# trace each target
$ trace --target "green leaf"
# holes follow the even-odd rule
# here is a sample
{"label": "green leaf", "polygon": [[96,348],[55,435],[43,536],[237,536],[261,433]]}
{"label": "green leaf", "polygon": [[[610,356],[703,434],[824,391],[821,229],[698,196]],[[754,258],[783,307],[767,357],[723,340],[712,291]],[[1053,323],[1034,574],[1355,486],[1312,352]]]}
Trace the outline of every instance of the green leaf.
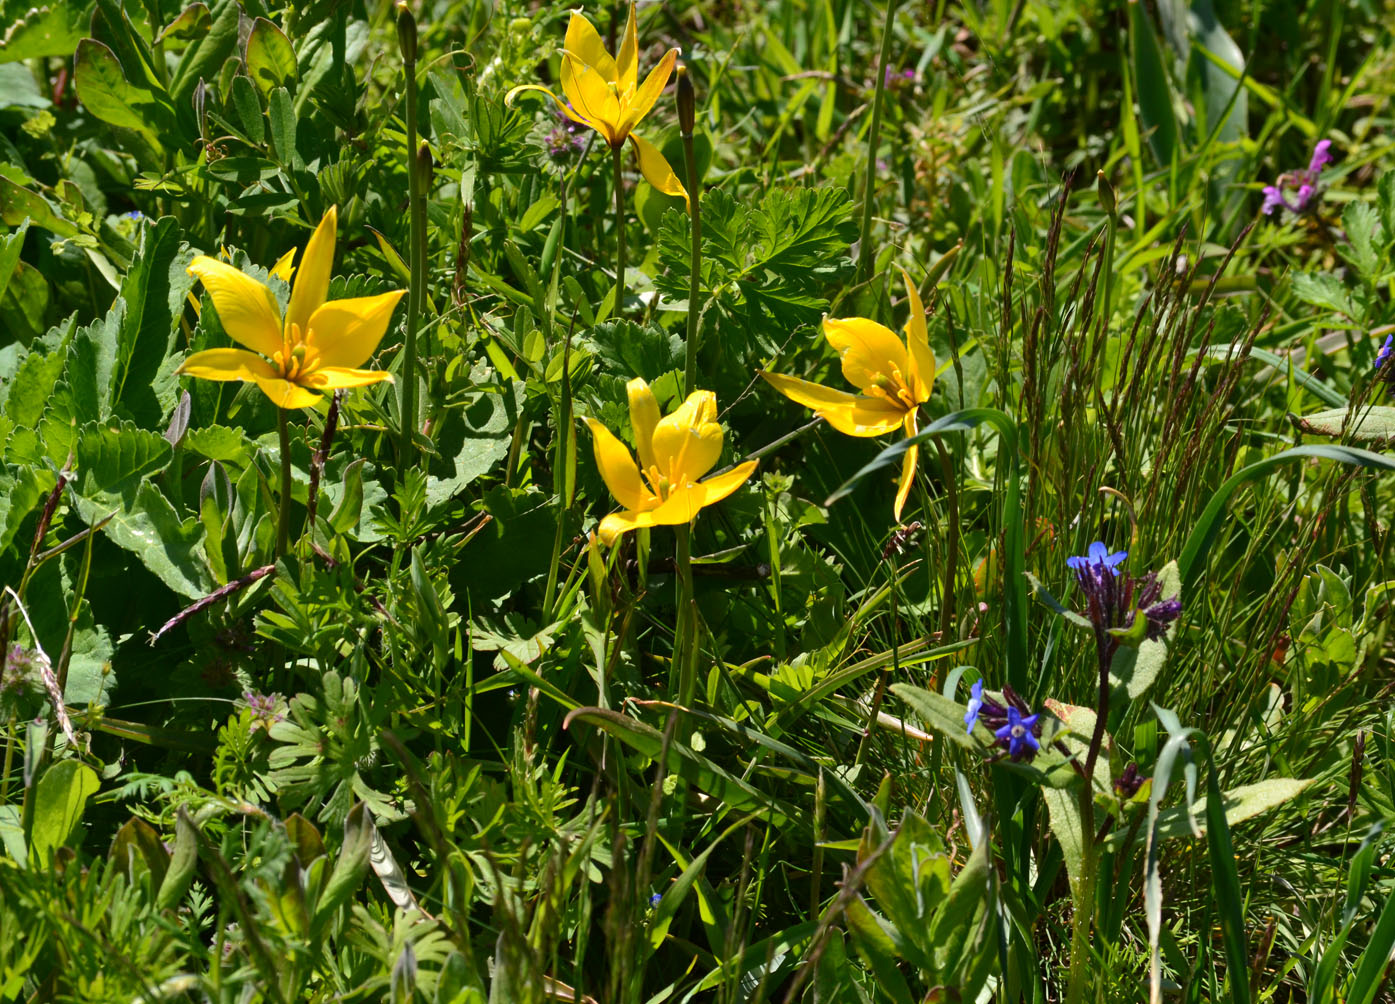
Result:
{"label": "green leaf", "polygon": [[[0,41],[0,63],[24,60],[71,56],[86,32],[86,26],[90,20],[91,4],[80,3],[75,0],[61,0],[55,3],[30,8],[9,25]],[[6,5],[7,14],[11,5]]]}
{"label": "green leaf", "polygon": [[1354,303],[1348,290],[1336,277],[1324,274],[1295,273],[1292,278],[1293,293],[1301,300],[1310,305],[1324,308],[1343,315],[1348,318],[1355,319],[1361,316],[1362,310]]}
{"label": "green leaf", "polygon": [[174,113],[167,97],[157,97],[152,91],[128,80],[115,54],[106,45],[92,38],[85,38],[78,45],[74,60],[74,86],[83,105],[97,118],[112,125],[133,130],[143,135],[157,151],[161,148],[160,136],[173,130]]}
{"label": "green leaf", "polygon": [[29,836],[30,859],[39,864],[48,862],[53,852],[72,838],[81,820],[88,798],[98,790],[100,783],[97,773],[85,764],[73,759],[65,759],[53,764],[39,779],[36,791],[32,826]]}
{"label": "green leaf", "polygon": [[298,159],[296,149],[296,139],[297,123],[292,99],[285,87],[278,87],[271,91],[268,101],[268,114],[272,149],[280,164],[288,168],[296,166]]}
{"label": "green leaf", "polygon": [[291,89],[298,76],[296,57],[290,40],[274,23],[259,16],[254,22],[247,40],[246,59],[248,74],[263,94],[268,94],[277,88]]}
{"label": "green leaf", "polygon": [[1172,89],[1156,34],[1145,5],[1137,0],[1129,0],[1127,5],[1129,18],[1129,38],[1133,74],[1136,81],[1137,102],[1148,144],[1159,166],[1168,171],[1178,148],[1178,130],[1172,102]]}
{"label": "green leaf", "polygon": [[201,2],[195,2],[186,7],[175,19],[166,25],[157,38],[157,42],[171,50],[177,50],[179,46],[169,44],[175,42],[188,43],[203,37],[209,30],[212,20],[210,13],[206,5]]}
{"label": "green leaf", "polygon": [[156,898],[156,908],[162,911],[173,909],[180,902],[192,881],[198,865],[199,832],[195,824],[189,816],[184,805],[180,805],[176,811],[174,844],[167,868]]}
{"label": "green leaf", "polygon": [[1305,432],[1335,438],[1343,438],[1382,445],[1395,441],[1395,406],[1373,405],[1354,411],[1349,406],[1330,409],[1293,418],[1296,426]]}
{"label": "green leaf", "polygon": [[[1295,383],[1330,405],[1337,406],[1345,404],[1347,397],[1309,372],[1294,364],[1291,357],[1280,356],[1266,350],[1251,346],[1246,353],[1246,360],[1253,360],[1274,368],[1292,378]],[[1209,345],[1201,354],[1205,358],[1228,361],[1241,350],[1240,344]],[[1190,355],[1198,354],[1194,350]]]}
{"label": "green leaf", "polygon": [[1215,903],[1219,911],[1227,966],[1226,974],[1231,999],[1250,1002],[1249,977],[1250,955],[1246,942],[1243,912],[1245,901],[1236,866],[1236,858],[1230,832],[1228,816],[1217,779],[1218,768],[1212,756],[1207,778],[1208,796],[1206,800],[1207,842],[1212,869],[1212,887]]}
{"label": "green leaf", "polygon": [[184,132],[197,134],[197,123],[194,118],[193,103],[194,91],[200,80],[214,81],[218,79],[224,63],[235,54],[239,38],[239,27],[242,15],[241,7],[237,0],[217,0],[211,8],[212,24],[199,40],[186,49],[170,79],[169,94],[175,108],[179,109],[184,125]]}
{"label": "green leaf", "polygon": [[133,881],[142,869],[151,875],[151,890],[158,890],[167,872],[170,856],[165,850],[157,832],[144,820],[138,817],[132,817],[116,832],[107,856],[123,871],[129,881]]}
{"label": "green leaf", "polygon": [[188,430],[182,444],[183,448],[215,461],[225,462],[242,461],[247,457],[249,444],[241,429],[218,425],[212,425]]}
{"label": "green leaf", "polygon": [[[1272,778],[1267,780],[1235,788],[1223,794],[1224,818],[1229,827],[1238,823],[1272,810],[1292,800],[1314,783],[1316,779]],[[1189,809],[1185,806],[1174,806],[1159,813],[1157,825],[1158,841],[1191,835],[1190,818],[1196,817],[1210,818],[1207,796],[1195,802]]]}
{"label": "green leaf", "polygon": [[323,891],[315,905],[311,936],[318,939],[325,926],[363,883],[369,870],[374,826],[372,818],[364,804],[358,801],[350,810],[344,822],[344,838]]}
{"label": "green leaf", "polygon": [[1079,795],[1075,790],[1046,788],[1041,794],[1047,806],[1050,829],[1061,847],[1071,890],[1075,895],[1083,873],[1085,853],[1085,838],[1080,810]]}
{"label": "green leaf", "polygon": [[884,924],[865,904],[859,895],[849,903],[844,916],[855,950],[867,965],[881,990],[893,1004],[914,1004],[915,1000],[905,979],[898,966],[896,948]]}
{"label": "green leaf", "polygon": [[913,710],[925,724],[963,749],[979,753],[983,748],[980,742],[967,732],[964,721],[965,708],[939,693],[906,684],[893,684],[890,689]]}
{"label": "green leaf", "polygon": [[76,456],[77,479],[74,486],[76,491],[90,498],[108,500],[118,497],[134,498],[135,491],[145,480],[166,466],[172,455],[170,444],[159,434],[142,429],[130,421],[109,420],[101,423],[88,423],[78,433]]}
{"label": "green leaf", "polygon": [[1374,282],[1378,277],[1381,266],[1381,257],[1378,245],[1384,242],[1381,224],[1375,208],[1367,202],[1355,201],[1348,203],[1342,215],[1342,225],[1347,237],[1347,243],[1338,246],[1341,253],[1356,269],[1363,279]]}
{"label": "green leaf", "polygon": [[44,197],[18,185],[5,176],[0,175],[0,218],[7,226],[18,227],[30,221],[36,226],[48,230],[60,238],[74,238],[81,232],[76,226],[62,217]]}
{"label": "green leaf", "polygon": [[4,295],[12,276],[17,270],[25,236],[31,223],[27,218],[20,223],[17,230],[0,238],[0,298]]}
{"label": "green leaf", "polygon": [[191,600],[201,598],[213,588],[213,581],[199,555],[203,529],[199,521],[192,518],[181,522],[173,507],[149,481],[140,484],[132,504],[115,506],[79,496],[75,502],[80,517],[91,524],[112,515],[102,531],[115,543],[134,554],[145,566],[177,594]]}

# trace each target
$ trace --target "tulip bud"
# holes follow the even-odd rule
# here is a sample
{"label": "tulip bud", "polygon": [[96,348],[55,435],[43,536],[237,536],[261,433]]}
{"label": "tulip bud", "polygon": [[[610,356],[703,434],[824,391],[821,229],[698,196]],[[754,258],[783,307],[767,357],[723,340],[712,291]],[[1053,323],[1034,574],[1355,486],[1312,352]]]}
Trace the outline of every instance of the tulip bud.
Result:
{"label": "tulip bud", "polygon": [[694,131],[696,106],[695,92],[686,65],[680,64],[677,69],[677,101],[678,117],[683,137],[691,137]]}
{"label": "tulip bud", "polygon": [[396,23],[400,49],[405,63],[410,64],[416,63],[417,53],[417,28],[416,21],[407,0],[399,0],[395,5],[397,19]]}
{"label": "tulip bud", "polygon": [[1097,191],[1100,202],[1107,214],[1114,216],[1116,212],[1117,202],[1116,193],[1104,174],[1102,170],[1097,172]]}
{"label": "tulip bud", "polygon": [[422,192],[429,190],[433,175],[434,165],[428,142],[424,140],[419,143],[415,165]]}

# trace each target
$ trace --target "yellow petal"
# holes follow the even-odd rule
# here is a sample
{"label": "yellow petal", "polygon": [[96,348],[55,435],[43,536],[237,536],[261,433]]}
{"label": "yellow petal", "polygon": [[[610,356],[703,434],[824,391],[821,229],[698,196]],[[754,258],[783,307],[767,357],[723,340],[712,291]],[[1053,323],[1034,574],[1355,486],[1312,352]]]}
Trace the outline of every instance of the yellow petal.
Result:
{"label": "yellow petal", "polygon": [[587,66],[571,53],[563,51],[561,78],[563,92],[570,103],[585,121],[603,135],[612,147],[624,139],[617,134],[619,115],[618,98],[614,91],[594,70]]}
{"label": "yellow petal", "polygon": [[577,113],[568,102],[543,85],[533,84],[527,84],[514,87],[507,92],[505,98],[505,104],[509,105],[517,94],[526,91],[538,91],[544,93],[554,101],[562,112],[573,121],[586,126],[604,132],[596,124],[589,119]]}
{"label": "yellow petal", "polygon": [[752,460],[738,465],[730,471],[701,482],[699,487],[703,489],[705,497],[703,503],[704,507],[725,499],[743,485],[755,471],[758,461]]}
{"label": "yellow petal", "polygon": [[917,288],[903,268],[902,272],[906,286],[910,312],[906,328],[906,337],[909,355],[910,372],[908,382],[917,403],[927,401],[933,387],[936,370],[935,358],[928,341],[924,307]]}
{"label": "yellow petal", "polygon": [[714,420],[716,416],[715,395],[709,391],[697,391],[690,395],[678,409],[658,422],[653,435],[653,461],[662,475],[668,478],[671,484],[679,486],[694,482],[714,466],[721,453],[723,434],[720,426]]}
{"label": "yellow petal", "polygon": [[665,194],[676,197],[682,197],[688,202],[688,193],[662,154],[653,146],[636,133],[630,132],[628,137],[635,147],[638,157],[641,173],[650,184]]}
{"label": "yellow petal", "polygon": [[[904,453],[897,494],[894,504],[894,518],[899,522],[913,482],[918,459],[918,445],[911,445]],[[913,437],[917,430],[915,411],[907,413],[905,417],[905,428],[908,437]]]}
{"label": "yellow petal", "polygon": [[825,317],[823,328],[825,337],[841,357],[843,374],[848,381],[865,392],[885,381],[905,380],[908,372],[907,350],[905,346],[894,332],[877,322],[863,318],[834,319]]}
{"label": "yellow petal", "polygon": [[269,362],[256,354],[242,349],[230,348],[217,348],[194,353],[187,357],[177,370],[178,374],[219,381],[229,381],[236,380],[249,381],[261,378],[274,378],[279,376],[279,371]]}
{"label": "yellow petal", "polygon": [[[599,34],[589,20],[575,9],[571,14],[563,48],[597,73],[603,82],[618,82],[616,62],[608,52]],[[628,30],[633,30],[633,8]]]}
{"label": "yellow petal", "polygon": [[201,280],[212,301],[222,326],[229,336],[246,347],[270,357],[282,349],[282,330],[280,312],[274,295],[269,288],[227,264],[206,256],[197,256],[188,267],[188,272]]}
{"label": "yellow petal", "polygon": [[344,367],[320,367],[305,376],[303,383],[308,386],[323,390],[333,390],[366,386],[395,379],[389,372],[381,370],[368,370]]}
{"label": "yellow petal", "polygon": [[337,224],[337,209],[331,205],[307,243],[292,289],[285,320],[288,332],[292,325],[298,325],[303,333],[307,331],[311,318],[324,302],[327,295],[333,263]]}
{"label": "yellow petal", "polygon": [[269,270],[270,275],[289,283],[294,273],[294,261],[297,249],[293,248],[281,257]]}
{"label": "yellow petal", "polygon": [[648,113],[666,85],[673,71],[679,51],[675,48],[668,51],[657,66],[649,73],[644,82],[623,105],[619,131],[621,135],[627,135]]}
{"label": "yellow petal", "polygon": [[396,305],[406,291],[397,290],[375,296],[335,300],[324,303],[310,316],[304,335],[306,343],[318,353],[319,366],[359,368],[373,355],[385,333]]}
{"label": "yellow petal", "polygon": [[646,381],[641,378],[635,378],[627,383],[627,390],[631,420],[641,466],[646,470],[655,464],[652,442],[654,431],[661,418],[659,407]]}
{"label": "yellow petal", "polygon": [[310,407],[318,404],[321,399],[320,395],[297,384],[278,377],[272,378],[255,378],[255,381],[262,391],[280,408],[287,409]]}
{"label": "yellow petal", "polygon": [[621,45],[616,60],[617,84],[622,95],[635,89],[637,79],[637,37],[635,3],[631,0],[628,17]]}
{"label": "yellow petal", "polygon": [[609,514],[604,517],[598,527],[598,535],[602,543],[608,547],[612,546],[623,533],[636,528],[654,526],[652,512],[627,511]]}
{"label": "yellow petal", "polygon": [[825,419],[838,431],[851,436],[870,437],[894,431],[903,422],[905,410],[884,399],[858,396],[793,377],[761,371],[761,376],[788,398],[813,410],[817,416]]}
{"label": "yellow petal", "polygon": [[654,506],[656,499],[645,486],[638,470],[627,448],[601,423],[593,418],[587,418],[586,422],[593,436],[593,448],[595,459],[603,480],[612,494],[621,505],[630,510],[645,510]]}

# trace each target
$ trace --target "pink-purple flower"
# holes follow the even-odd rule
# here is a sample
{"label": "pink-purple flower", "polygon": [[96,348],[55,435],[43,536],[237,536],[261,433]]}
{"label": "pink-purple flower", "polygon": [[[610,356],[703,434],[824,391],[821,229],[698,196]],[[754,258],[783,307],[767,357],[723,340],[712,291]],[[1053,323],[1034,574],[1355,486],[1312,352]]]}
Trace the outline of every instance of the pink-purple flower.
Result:
{"label": "pink-purple flower", "polygon": [[[1318,193],[1317,185],[1321,172],[1333,159],[1330,152],[1331,140],[1323,139],[1315,145],[1308,167],[1304,170],[1287,172],[1277,178],[1275,184],[1264,186],[1263,191],[1264,200],[1260,210],[1270,216],[1281,207],[1295,214],[1300,214],[1310,209]],[[1289,192],[1293,193],[1292,199],[1288,197]]]}

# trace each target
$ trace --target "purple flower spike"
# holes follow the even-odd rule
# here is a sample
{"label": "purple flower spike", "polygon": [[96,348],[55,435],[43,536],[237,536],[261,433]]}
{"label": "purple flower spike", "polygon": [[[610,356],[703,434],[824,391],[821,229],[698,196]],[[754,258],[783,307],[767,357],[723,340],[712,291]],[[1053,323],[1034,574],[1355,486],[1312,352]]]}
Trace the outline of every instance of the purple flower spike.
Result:
{"label": "purple flower spike", "polygon": [[1039,713],[1023,717],[1016,707],[1008,706],[1006,723],[995,731],[995,736],[1001,741],[1006,741],[1010,758],[1017,760],[1036,753],[1041,748],[1033,731],[1040,717]]}
{"label": "purple flower spike", "polygon": [[1261,209],[1262,213],[1266,215],[1272,215],[1276,209],[1284,205],[1284,200],[1281,192],[1276,186],[1268,185],[1263,188],[1264,200]]}
{"label": "purple flower spike", "polygon": [[983,690],[983,683],[981,679],[974,683],[971,689],[971,695],[968,705],[968,709],[964,717],[968,733],[972,734],[980,713],[984,707]]}
{"label": "purple flower spike", "polygon": [[1308,169],[1309,174],[1315,176],[1328,164],[1332,162],[1332,157],[1330,153],[1331,140],[1323,139],[1317,143],[1311,157]]}

